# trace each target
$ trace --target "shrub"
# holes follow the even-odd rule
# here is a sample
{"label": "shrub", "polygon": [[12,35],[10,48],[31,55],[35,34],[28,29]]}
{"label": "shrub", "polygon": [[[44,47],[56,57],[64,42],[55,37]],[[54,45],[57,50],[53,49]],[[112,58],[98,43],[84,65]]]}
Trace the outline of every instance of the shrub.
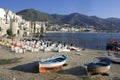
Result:
{"label": "shrub", "polygon": [[12,37],[13,36],[12,31],[13,30],[9,29],[7,31],[8,36]]}

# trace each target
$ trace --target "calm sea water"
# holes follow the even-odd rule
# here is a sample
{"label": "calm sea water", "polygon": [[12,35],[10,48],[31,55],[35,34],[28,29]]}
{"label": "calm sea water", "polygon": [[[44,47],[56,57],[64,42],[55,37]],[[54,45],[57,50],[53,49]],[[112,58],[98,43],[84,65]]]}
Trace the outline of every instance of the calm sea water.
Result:
{"label": "calm sea water", "polygon": [[90,49],[96,49],[105,50],[106,48],[106,43],[108,43],[111,39],[120,40],[120,34],[114,33],[110,34],[112,33],[47,33],[46,36],[47,39],[50,39],[55,42],[59,42],[60,40],[61,43],[65,43],[69,45],[74,44],[78,47],[85,47],[85,46]]}

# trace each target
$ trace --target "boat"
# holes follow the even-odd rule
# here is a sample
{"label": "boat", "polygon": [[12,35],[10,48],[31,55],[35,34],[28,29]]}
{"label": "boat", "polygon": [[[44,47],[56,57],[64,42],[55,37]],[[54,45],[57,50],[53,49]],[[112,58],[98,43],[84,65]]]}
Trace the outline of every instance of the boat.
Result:
{"label": "boat", "polygon": [[46,69],[55,68],[59,68],[63,66],[66,62],[67,61],[67,57],[64,55],[57,55],[55,56],[50,57],[52,58],[44,59],[40,59],[39,62],[39,72],[46,72],[48,70]]}
{"label": "boat", "polygon": [[64,45],[60,44],[58,45],[51,50],[54,52],[70,52],[70,50],[67,45]]}
{"label": "boat", "polygon": [[57,51],[60,52],[70,52],[70,50],[67,45],[63,46]]}
{"label": "boat", "polygon": [[69,46],[69,48],[70,50],[81,51],[81,49],[74,46]]}
{"label": "boat", "polygon": [[107,56],[107,58],[113,62],[120,63],[120,53],[109,53]]}
{"label": "boat", "polygon": [[107,59],[99,59],[97,60],[96,60],[90,63],[85,64],[86,67],[87,65],[87,70],[88,72],[97,73],[108,73],[106,72],[110,69],[111,65],[111,62]]}

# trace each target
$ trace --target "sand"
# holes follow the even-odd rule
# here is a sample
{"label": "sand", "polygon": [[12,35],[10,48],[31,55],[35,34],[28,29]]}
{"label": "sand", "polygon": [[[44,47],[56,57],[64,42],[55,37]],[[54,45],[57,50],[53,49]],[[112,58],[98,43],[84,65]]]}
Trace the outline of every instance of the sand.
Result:
{"label": "sand", "polygon": [[[107,52],[103,50],[96,50],[86,49],[85,51],[79,52],[74,51],[68,52],[59,52],[61,53],[55,52],[44,52],[40,51],[38,52],[34,52],[32,53],[28,51],[24,53],[25,54],[19,53],[11,52],[10,48],[4,47],[5,46],[0,46],[0,59],[4,59],[21,58],[19,61],[20,62],[10,64],[2,65],[0,65],[0,80],[83,80],[83,77],[86,77],[86,67],[84,65],[85,63],[90,62],[96,59],[105,57],[105,56]],[[64,65],[61,69],[55,70],[51,70],[46,73],[38,73],[38,62],[39,58],[45,58],[49,57],[53,55],[57,55],[58,54],[62,54],[66,55],[68,59],[65,67]],[[108,73],[110,74],[106,76],[100,75],[96,75],[92,76],[92,80],[120,80],[120,65],[118,64],[113,63]],[[82,53],[84,55],[79,55]]]}

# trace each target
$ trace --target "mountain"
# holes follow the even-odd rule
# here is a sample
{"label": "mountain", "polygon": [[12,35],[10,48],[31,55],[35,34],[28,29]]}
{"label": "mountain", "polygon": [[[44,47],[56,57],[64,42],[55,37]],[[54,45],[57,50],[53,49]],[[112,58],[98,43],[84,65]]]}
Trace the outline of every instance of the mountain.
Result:
{"label": "mountain", "polygon": [[97,29],[104,29],[104,30],[108,29],[106,30],[110,29],[108,30],[118,29],[116,30],[120,29],[120,19],[118,18],[109,18],[105,19],[94,16],[89,16],[77,13],[73,13],[69,15],[62,15],[54,14],[52,15],[53,17],[57,22],[63,24],[61,23],[66,23],[70,24],[74,26],[74,25],[85,26],[91,25],[95,27]]}
{"label": "mountain", "polygon": [[15,14],[22,15],[23,17],[23,18],[29,21],[47,21],[56,23],[61,24],[65,24],[65,23],[73,25],[73,26],[78,25],[79,27],[82,26],[89,26],[89,25],[93,26],[97,29],[105,29],[103,30],[110,29],[108,30],[118,29],[116,30],[120,29],[120,19],[118,18],[108,18],[106,19],[100,18],[96,16],[89,16],[77,13],[74,13],[67,15],[51,14],[46,13],[42,12],[32,9],[27,9],[23,10],[19,12],[18,12]]}
{"label": "mountain", "polygon": [[53,17],[46,13],[41,12],[33,9],[26,9],[24,10],[23,10],[19,12],[15,13],[18,15],[22,15],[23,19],[30,21],[54,21]]}

